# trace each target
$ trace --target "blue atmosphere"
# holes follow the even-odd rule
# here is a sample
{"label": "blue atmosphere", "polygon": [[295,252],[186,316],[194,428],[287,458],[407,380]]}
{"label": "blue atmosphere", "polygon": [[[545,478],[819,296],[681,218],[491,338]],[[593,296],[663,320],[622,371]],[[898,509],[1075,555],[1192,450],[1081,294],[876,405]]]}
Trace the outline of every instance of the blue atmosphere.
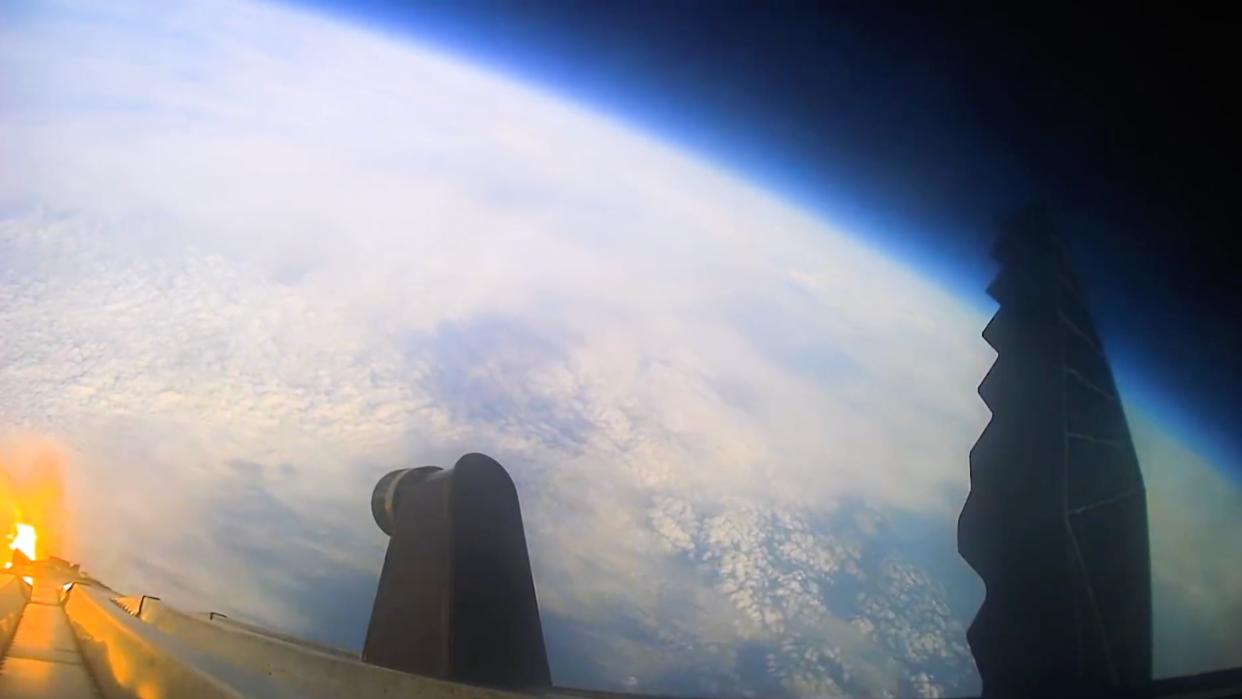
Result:
{"label": "blue atmosphere", "polygon": [[[768,123],[771,109],[763,92],[744,93],[755,85],[742,82],[734,95],[701,108],[674,91],[659,93],[656,86],[675,83],[661,76],[678,68],[656,62],[644,36],[614,42],[596,61],[568,62],[564,57],[588,42],[549,13],[530,12],[506,2],[479,2],[457,11],[434,3],[422,9],[380,1],[342,5],[330,1],[290,4],[313,7],[342,21],[359,23],[399,41],[413,41],[443,50],[642,130],[740,178],[763,186],[889,257],[909,265],[987,316],[996,308],[984,290],[996,271],[989,254],[996,216],[1029,198],[1047,195],[1049,187],[1008,159],[1004,149],[985,132],[954,123],[955,109],[922,93],[953,90],[952,79],[933,70],[915,80],[927,83],[907,98],[943,133],[931,136],[939,151],[952,155],[952,168],[938,174],[973,184],[968,214],[951,219],[888,208],[884,199],[921,184],[910,174],[883,170],[868,153],[842,148],[840,157],[811,161],[798,154],[801,132]],[[1152,347],[1134,346],[1134,333],[1124,326],[1143,319],[1116,308],[1125,289],[1112,280],[1099,280],[1090,265],[1080,271],[1089,292],[1104,299],[1098,324],[1129,402],[1159,416],[1160,421],[1237,479],[1242,479],[1240,445],[1220,401],[1200,393],[1201,382],[1185,382]],[[865,119],[889,120],[892,116],[856,110],[830,134],[827,126],[814,137],[829,144],[855,138]],[[1070,227],[1090,226],[1090,212],[1072,200],[1060,213]],[[846,51],[843,65],[828,70],[861,72],[860,80],[875,68]],[[910,82],[890,77],[893,90],[908,87]],[[694,43],[685,49],[692,64],[709,58],[694,58]],[[897,60],[879,63],[895,71]],[[1102,253],[1092,248],[1092,265]],[[850,85],[847,79],[828,83]]]}
{"label": "blue atmosphere", "polygon": [[[975,391],[996,356],[980,335],[996,306],[983,292],[996,270],[988,257],[995,217],[1038,193],[1065,205],[1065,194],[1007,160],[1002,139],[959,103],[963,88],[931,61],[926,73],[897,72],[922,50],[888,38],[889,54],[863,46],[867,27],[844,21],[824,50],[846,62],[786,62],[770,93],[715,41],[712,11],[680,64],[672,40],[698,27],[596,11],[576,36],[545,11],[520,16],[510,3],[344,6],[235,0],[188,7],[136,0],[107,6],[64,0],[0,14],[0,73],[23,76],[0,89],[0,241],[0,487],[51,470],[71,516],[56,533],[57,552],[121,592],[155,595],[178,609],[209,610],[358,652],[388,539],[372,522],[368,499],[376,479],[396,466],[444,465],[477,450],[503,462],[517,486],[554,682],[603,690],[716,697],[955,696],[979,693],[980,679],[965,634],[983,598],[982,582],[957,553],[956,523],[969,487],[968,454],[991,416]],[[1199,387],[1150,370],[1166,347],[1145,351],[1108,241],[1074,239],[1085,251],[1082,275],[1116,371],[1148,488],[1157,677],[1202,672],[1242,663],[1239,615],[1242,492],[1227,432],[1191,409]],[[816,132],[794,117],[800,85],[823,74],[815,101],[846,105]],[[641,35],[601,40],[606,23],[652,32],[651,50],[640,50]],[[1067,231],[1084,225],[1091,207],[1064,205]],[[719,63],[739,73],[732,83],[704,65]],[[598,40],[597,61],[571,60]]]}

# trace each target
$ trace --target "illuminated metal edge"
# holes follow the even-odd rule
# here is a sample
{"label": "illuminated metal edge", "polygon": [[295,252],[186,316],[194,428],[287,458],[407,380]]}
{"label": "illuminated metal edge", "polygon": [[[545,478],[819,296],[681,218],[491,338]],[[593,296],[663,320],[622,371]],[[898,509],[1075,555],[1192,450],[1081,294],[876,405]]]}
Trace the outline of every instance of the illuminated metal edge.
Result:
{"label": "illuminated metal edge", "polygon": [[7,650],[29,597],[29,588],[19,576],[0,574],[0,659]]}
{"label": "illuminated metal edge", "polygon": [[213,615],[194,615],[175,610],[154,597],[117,597],[113,592],[79,583],[69,592],[65,607],[85,659],[106,698],[115,699],[137,696],[226,698],[255,697],[387,697],[414,696],[431,699],[499,699],[521,696],[513,693],[426,678],[370,665],[343,651],[305,643],[282,634],[271,633]]}
{"label": "illuminated metal edge", "polygon": [[[85,659],[105,699],[130,699],[134,697],[193,697],[205,699],[255,697],[305,697],[309,699],[384,697],[417,697],[421,699],[513,699],[536,696],[546,699],[658,699],[654,696],[562,687],[526,694],[443,681],[366,664],[352,654],[228,619],[217,613],[190,614],[174,609],[155,597],[121,597],[109,589],[79,580],[68,593],[65,608]],[[1093,697],[1190,697],[1210,699],[1242,695],[1242,668],[1159,680],[1143,688],[1095,692]],[[26,586],[19,579],[0,576],[0,617],[6,618],[26,605]],[[137,610],[134,600],[141,599],[141,612],[129,613],[121,604]]]}

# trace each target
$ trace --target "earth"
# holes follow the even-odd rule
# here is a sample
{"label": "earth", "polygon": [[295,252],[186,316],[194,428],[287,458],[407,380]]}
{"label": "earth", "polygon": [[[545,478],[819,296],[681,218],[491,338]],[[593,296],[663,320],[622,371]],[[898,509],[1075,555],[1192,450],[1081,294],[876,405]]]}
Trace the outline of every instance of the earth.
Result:
{"label": "earth", "polygon": [[[4,7],[0,29],[0,462],[12,483],[42,482],[64,499],[45,541],[117,589],[154,594],[187,609],[214,609],[345,648],[360,648],[386,542],[368,513],[370,489],[392,467],[453,463],[463,452],[483,451],[507,466],[519,489],[552,669],[557,684],[639,692],[731,696],[940,696],[978,692],[979,680],[963,634],[984,594],[981,583],[955,552],[955,520],[968,488],[967,453],[990,416],[974,391],[995,356],[979,335],[993,308],[982,295],[962,299],[908,262],[747,180],[608,116],[417,43],[284,6],[229,1],[209,4],[54,2]],[[1157,673],[1174,674],[1242,663],[1242,637],[1219,620],[1242,618],[1242,541],[1230,536],[1242,516],[1242,493],[1235,479],[1167,429],[1150,406],[1129,406],[1148,486],[1155,586]]]}

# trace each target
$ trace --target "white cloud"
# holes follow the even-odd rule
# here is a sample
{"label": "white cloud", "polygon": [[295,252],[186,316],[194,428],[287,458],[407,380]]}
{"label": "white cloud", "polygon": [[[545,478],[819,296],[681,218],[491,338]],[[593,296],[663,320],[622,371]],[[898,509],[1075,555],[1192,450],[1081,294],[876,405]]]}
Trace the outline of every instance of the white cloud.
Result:
{"label": "white cloud", "polygon": [[1159,427],[1146,412],[1127,405],[1127,411],[1146,486],[1151,554],[1153,597],[1154,669],[1156,676],[1191,674],[1242,665],[1242,630],[1234,620],[1242,617],[1242,566],[1242,540],[1236,534],[1242,513],[1242,489],[1220,468]]}
{"label": "white cloud", "polygon": [[[316,633],[303,570],[347,570],[366,600],[366,571],[378,569],[383,542],[366,513],[368,489],[388,467],[432,462],[447,465],[468,449],[492,453],[511,469],[521,492],[543,610],[587,627],[628,623],[640,640],[599,632],[600,654],[628,661],[609,682],[659,689],[671,671],[697,668],[723,691],[739,685],[746,642],[765,643],[762,662],[781,691],[812,695],[845,687],[897,691],[936,658],[961,667],[960,638],[934,584],[898,558],[886,569],[863,559],[876,525],[868,511],[834,521],[840,503],[857,501],[949,522],[966,493],[965,454],[988,417],[973,391],[993,355],[977,337],[985,319],[916,274],[783,202],[601,117],[434,54],[286,10],[241,2],[206,6],[54,5],[21,11],[0,26],[0,66],[13,75],[0,106],[0,212],[0,425],[51,432],[76,450],[71,503],[80,514],[72,554],[118,585],[149,589],[194,606],[215,604]],[[900,595],[900,602],[842,592],[849,585]],[[283,550],[259,575],[240,575]]]}

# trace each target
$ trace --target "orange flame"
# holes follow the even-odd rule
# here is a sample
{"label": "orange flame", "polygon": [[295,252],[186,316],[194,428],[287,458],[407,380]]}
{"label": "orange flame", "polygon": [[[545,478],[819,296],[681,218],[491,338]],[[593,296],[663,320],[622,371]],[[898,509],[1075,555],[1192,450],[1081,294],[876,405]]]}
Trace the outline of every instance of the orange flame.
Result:
{"label": "orange flame", "polygon": [[16,526],[16,534],[9,546],[10,550],[19,551],[25,555],[29,560],[37,560],[37,548],[36,544],[37,540],[37,535],[36,530],[33,526],[19,522]]}
{"label": "orange flame", "polygon": [[67,527],[63,503],[62,475],[67,461],[67,452],[53,441],[39,437],[0,439],[0,562],[3,568],[11,567],[13,552],[19,551],[31,560],[58,553],[64,545],[61,534]]}
{"label": "orange flame", "polygon": [[[19,523],[16,526],[16,534],[12,538],[9,548],[14,551],[20,551],[27,559],[32,561],[36,559],[37,541],[37,536],[35,528],[27,524]],[[22,577],[28,585],[34,585],[34,579],[30,576]],[[7,568],[13,566],[11,561],[4,566]]]}

